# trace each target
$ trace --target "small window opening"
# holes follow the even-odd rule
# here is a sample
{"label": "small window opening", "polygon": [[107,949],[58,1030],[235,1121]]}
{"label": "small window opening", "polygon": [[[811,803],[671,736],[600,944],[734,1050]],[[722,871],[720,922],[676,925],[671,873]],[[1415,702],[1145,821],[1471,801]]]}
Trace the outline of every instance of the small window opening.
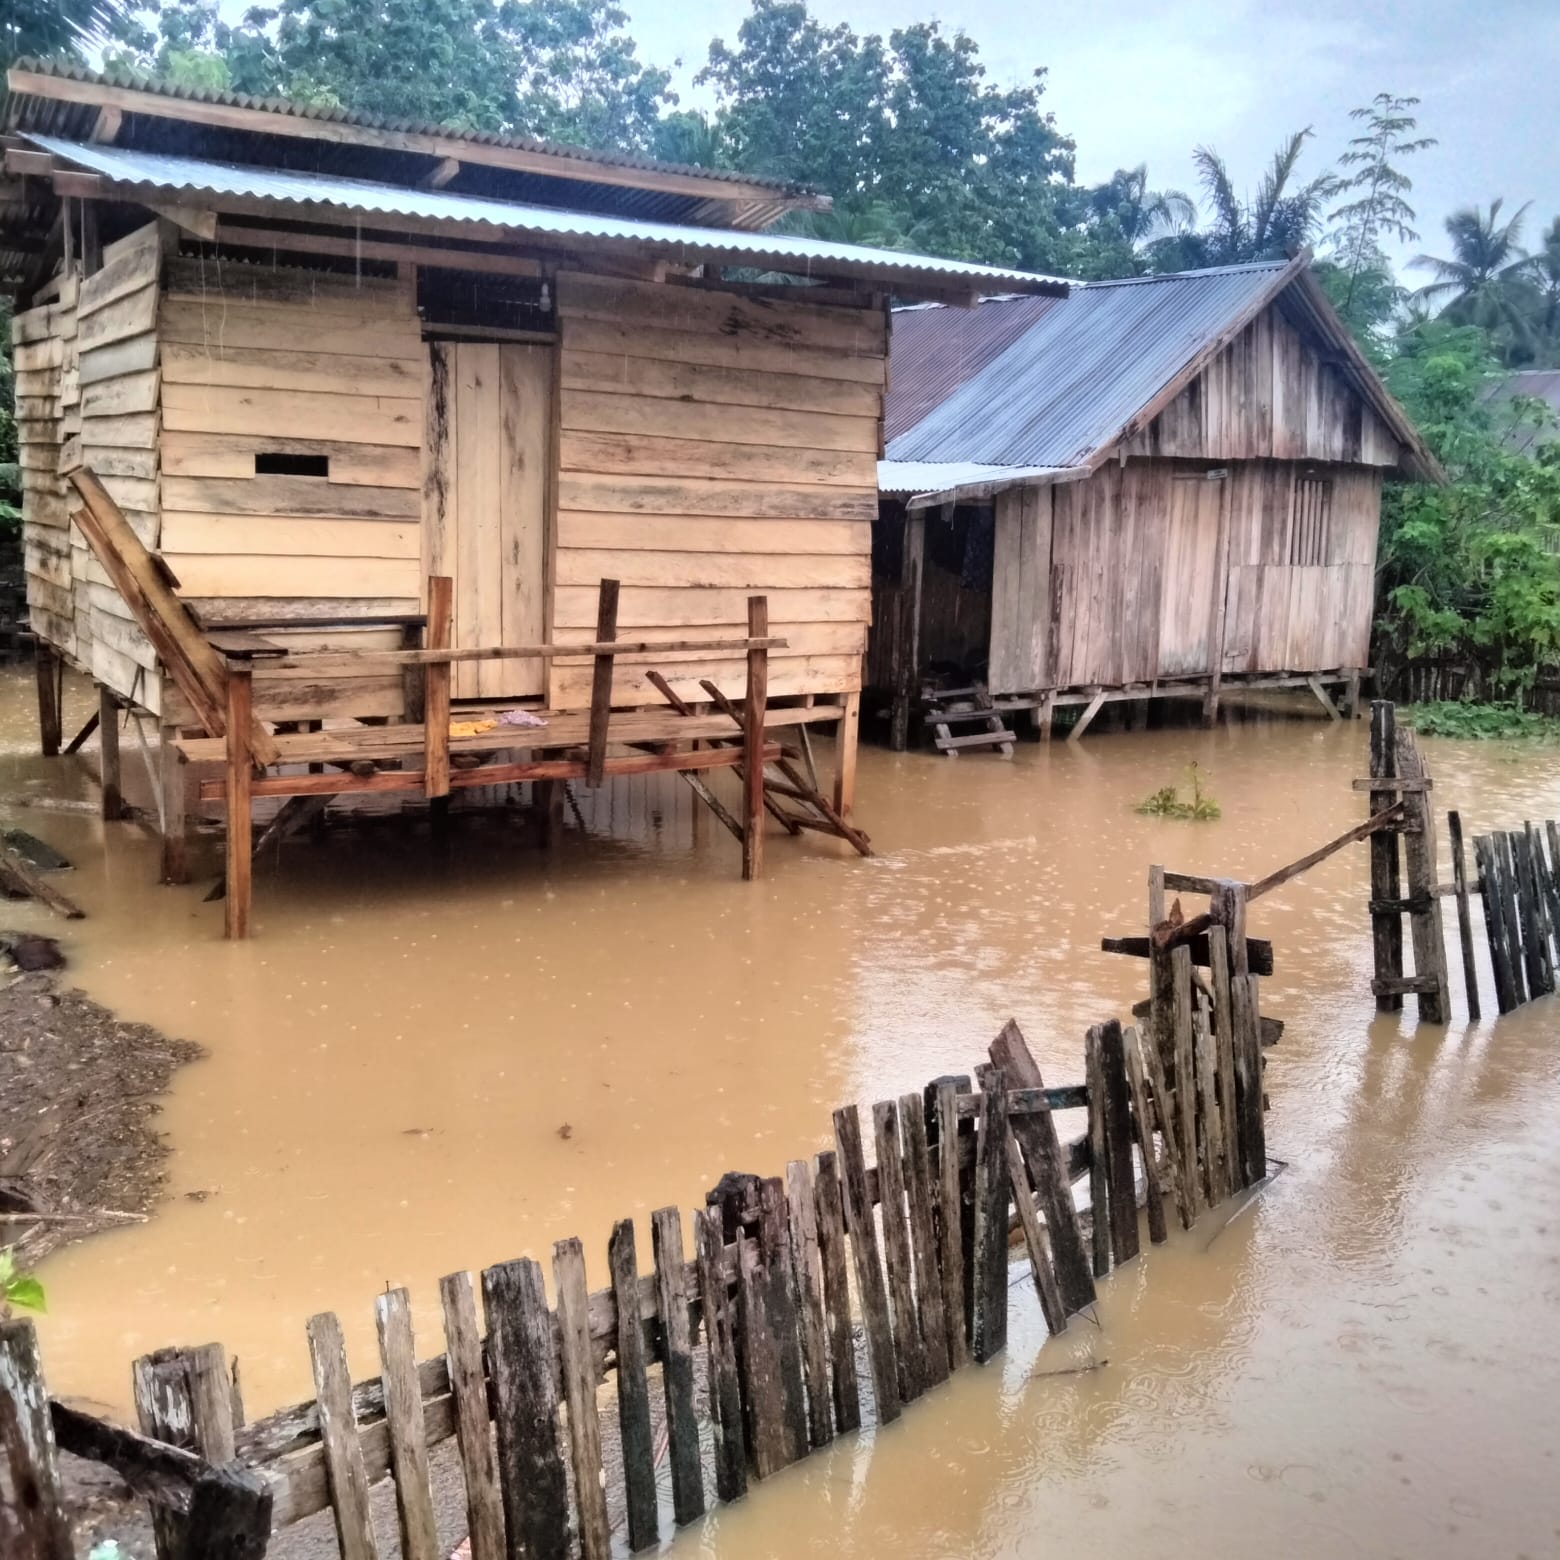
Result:
{"label": "small window opening", "polygon": [[1327,477],[1303,476],[1296,479],[1292,505],[1290,548],[1290,564],[1294,566],[1321,566],[1327,562],[1330,546],[1333,482]]}
{"label": "small window opening", "polygon": [[256,453],[255,458],[255,475],[282,475],[325,478],[329,478],[329,456],[281,452],[277,453]]}

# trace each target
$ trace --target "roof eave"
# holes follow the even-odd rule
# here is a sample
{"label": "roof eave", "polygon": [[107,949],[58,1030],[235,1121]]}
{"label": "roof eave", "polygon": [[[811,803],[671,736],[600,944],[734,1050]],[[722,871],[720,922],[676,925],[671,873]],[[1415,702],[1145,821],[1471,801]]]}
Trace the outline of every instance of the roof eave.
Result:
{"label": "roof eave", "polygon": [[413,153],[568,180],[725,202],[735,206],[827,211],[833,208],[830,197],[778,181],[746,179],[655,165],[650,159],[622,162],[568,151],[468,139],[456,133],[381,128],[347,119],[328,119],[188,95],[29,68],[25,61],[7,71],[7,85],[12,101],[7,128],[21,131],[14,104],[18,96],[89,105],[197,125],[216,125],[248,132]]}

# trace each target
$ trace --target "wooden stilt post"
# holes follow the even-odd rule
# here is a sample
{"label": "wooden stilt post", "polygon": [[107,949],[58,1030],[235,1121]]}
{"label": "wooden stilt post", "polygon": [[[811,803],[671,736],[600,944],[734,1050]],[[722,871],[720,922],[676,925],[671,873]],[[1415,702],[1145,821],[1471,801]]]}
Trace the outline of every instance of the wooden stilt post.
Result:
{"label": "wooden stilt post", "polygon": [[123,814],[123,804],[118,701],[109,689],[99,686],[100,797],[102,818],[107,821],[117,821]]}
{"label": "wooden stilt post", "polygon": [[178,727],[168,724],[159,726],[159,749],[158,776],[160,791],[161,853],[161,882],[180,886],[190,881],[186,829],[186,765],[177,747]]}
{"label": "wooden stilt post", "polygon": [[[599,654],[594,658],[590,714],[586,784],[594,789],[603,783],[611,703],[615,657],[610,654]],[[620,586],[618,580],[605,578],[600,581],[596,637],[598,644],[616,640]]]}
{"label": "wooden stilt post", "polygon": [[225,937],[236,941],[249,937],[252,889],[251,872],[251,804],[252,758],[249,739],[252,710],[252,671],[246,663],[230,663],[227,671],[226,740],[226,856]]}
{"label": "wooden stilt post", "polygon": [[62,680],[62,662],[52,646],[40,639],[37,643],[35,655],[35,667],[38,703],[41,751],[44,758],[58,756],[61,750],[62,734],[61,690]]}
{"label": "wooden stilt post", "polygon": [[[767,650],[754,647],[747,652],[747,676],[744,709],[743,818],[743,880],[754,880],[761,876],[763,863],[764,781],[764,734],[767,703]],[[757,640],[768,636],[767,597],[753,596],[748,599],[748,636]]]}
{"label": "wooden stilt post", "polygon": [[[445,662],[429,664],[424,674],[424,794],[433,805],[449,794],[449,737],[451,682],[451,664]],[[452,643],[453,580],[450,576],[433,575],[428,578],[425,646],[429,649],[448,649]]]}
{"label": "wooden stilt post", "polygon": [[893,751],[903,751],[907,748],[912,708],[919,685],[919,634],[921,607],[921,592],[925,539],[925,513],[917,510],[904,518],[894,686],[889,745]]}
{"label": "wooden stilt post", "polygon": [[836,726],[833,801],[835,811],[843,818],[850,818],[854,806],[861,692],[853,691],[843,695],[842,714]]}
{"label": "wooden stilt post", "polygon": [[1040,704],[1034,715],[1035,727],[1038,738],[1041,742],[1048,743],[1052,740],[1053,731],[1055,690],[1048,687],[1042,694]]}
{"label": "wooden stilt post", "polygon": [[[1397,830],[1383,828],[1370,837],[1372,912],[1374,967],[1375,980],[1381,984],[1375,997],[1379,1012],[1398,1011],[1402,1006],[1401,982],[1403,974],[1403,946],[1401,912],[1395,907],[1402,897]],[[1371,707],[1370,752],[1370,777],[1375,780],[1396,778],[1395,706],[1388,700],[1373,700]],[[1369,809],[1372,817],[1400,800],[1397,791],[1387,789],[1369,794]],[[1231,954],[1237,946],[1231,941]]]}
{"label": "wooden stilt post", "polygon": [[1448,812],[1448,826],[1452,858],[1453,881],[1469,1021],[1479,1021],[1481,1014],[1474,950],[1469,892],[1466,874],[1466,861],[1460,812],[1453,810]]}

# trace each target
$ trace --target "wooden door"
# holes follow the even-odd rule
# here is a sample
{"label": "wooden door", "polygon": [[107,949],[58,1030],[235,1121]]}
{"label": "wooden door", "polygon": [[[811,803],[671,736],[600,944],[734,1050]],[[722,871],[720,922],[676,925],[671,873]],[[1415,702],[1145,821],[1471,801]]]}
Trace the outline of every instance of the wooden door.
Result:
{"label": "wooden door", "polygon": [[[551,349],[541,345],[477,342],[431,342],[424,527],[426,572],[448,574],[454,580],[454,643],[462,647],[533,644],[545,641],[547,465],[551,386]],[[540,695],[545,687],[545,663],[528,659],[457,664],[452,681],[455,697],[513,698]]]}
{"label": "wooden door", "polygon": [[1199,472],[1194,475],[1174,476],[1168,483],[1169,496],[1161,577],[1159,655],[1159,676],[1206,675],[1214,672],[1212,636],[1216,595],[1223,592],[1225,570],[1219,558],[1221,501],[1227,478]]}

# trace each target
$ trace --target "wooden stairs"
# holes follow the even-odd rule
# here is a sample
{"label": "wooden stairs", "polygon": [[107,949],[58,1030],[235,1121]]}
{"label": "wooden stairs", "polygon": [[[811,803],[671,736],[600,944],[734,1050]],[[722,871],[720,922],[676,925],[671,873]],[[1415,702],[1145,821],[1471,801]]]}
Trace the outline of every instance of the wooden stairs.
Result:
{"label": "wooden stairs", "polygon": [[[984,684],[977,682],[970,686],[958,688],[939,688],[927,683],[922,688],[922,712],[924,724],[931,730],[935,747],[950,758],[956,758],[961,750],[996,746],[1003,757],[1012,757],[1016,737],[1004,718],[1013,712],[1035,709],[1039,701],[1023,698],[994,700]],[[979,727],[955,735],[953,727]]]}
{"label": "wooden stairs", "polygon": [[[842,817],[824,795],[813,758],[810,739],[805,724],[795,727],[801,744],[797,749],[783,744],[779,758],[764,766],[763,795],[765,809],[793,836],[807,829],[842,839],[866,858],[874,855],[869,837]],[[692,771],[679,771],[686,782],[739,842],[743,839],[742,825],[711,788],[706,777]],[[659,672],[651,669],[645,677],[680,715],[693,717],[697,711],[680,697]],[[741,709],[709,679],[701,679],[701,685],[717,708],[742,725]],[[740,745],[736,739],[716,739],[710,746]],[[734,773],[744,781],[744,769],[738,765]]]}

